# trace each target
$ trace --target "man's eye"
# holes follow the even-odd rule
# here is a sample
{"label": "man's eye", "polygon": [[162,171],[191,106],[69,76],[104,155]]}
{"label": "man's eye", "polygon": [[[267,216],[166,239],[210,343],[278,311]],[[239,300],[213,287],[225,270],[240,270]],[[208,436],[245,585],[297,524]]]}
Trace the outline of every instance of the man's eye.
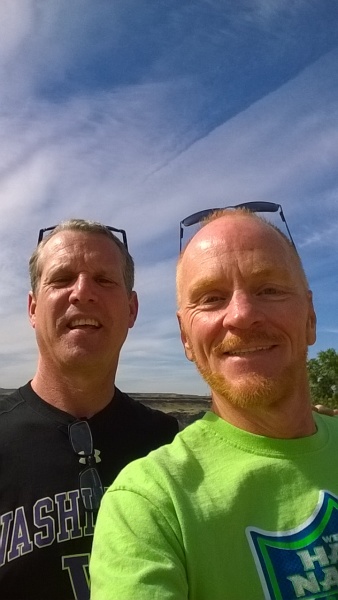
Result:
{"label": "man's eye", "polygon": [[201,301],[203,305],[204,304],[213,304],[218,303],[224,300],[224,296],[218,295],[207,295],[209,296],[204,296]]}
{"label": "man's eye", "polygon": [[115,283],[115,281],[113,279],[105,277],[99,277],[98,279],[97,277],[97,282],[102,285],[114,285]]}
{"label": "man's eye", "polygon": [[282,293],[283,293],[282,290],[279,289],[274,287],[267,287],[260,291],[261,296],[262,295],[278,295]]}
{"label": "man's eye", "polygon": [[67,285],[71,280],[72,278],[69,276],[59,276],[61,277],[54,278],[51,282],[52,285],[57,286]]}

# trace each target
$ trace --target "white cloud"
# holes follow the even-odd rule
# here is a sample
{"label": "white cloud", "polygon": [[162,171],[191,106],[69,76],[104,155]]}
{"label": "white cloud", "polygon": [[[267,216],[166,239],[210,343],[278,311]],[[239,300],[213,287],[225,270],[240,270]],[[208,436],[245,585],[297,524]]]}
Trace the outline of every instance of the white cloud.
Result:
{"label": "white cloud", "polygon": [[[307,264],[314,265],[321,252],[335,258],[338,241],[337,230],[338,147],[337,70],[337,51],[333,51],[280,88],[205,135],[200,123],[193,120],[183,100],[186,94],[191,103],[191,113],[205,91],[198,78],[171,71],[170,48],[145,75],[126,85],[110,85],[105,89],[79,90],[58,102],[36,92],[42,81],[60,81],[82,50],[86,34],[93,35],[96,5],[85,1],[83,14],[67,2],[26,3],[12,0],[0,4],[0,81],[2,89],[6,88],[7,102],[0,113],[0,127],[3,137],[0,152],[1,245],[0,254],[2,286],[0,292],[0,327],[3,351],[0,367],[0,387],[10,387],[25,381],[34,372],[36,356],[34,334],[28,325],[24,300],[28,289],[27,260],[36,242],[38,229],[72,216],[91,218],[127,229],[129,243],[137,265],[137,288],[140,294],[140,316],[123,352],[119,376],[124,388],[133,391],[181,391],[205,393],[205,385],[183,355],[175,316],[174,263],[178,250],[178,223],[185,216],[205,207],[260,199],[281,202]],[[335,333],[337,318],[332,299],[337,293],[337,281],[335,277],[322,318],[330,318]],[[117,2],[114,34],[117,40],[126,22],[125,7]],[[280,9],[280,2],[256,2],[254,7],[268,10],[267,18]],[[321,294],[322,269],[316,266],[311,275],[316,293]],[[226,80],[218,103],[228,102]],[[156,81],[155,73],[160,73],[168,57],[168,70]],[[222,39],[222,31],[218,30],[213,43]],[[177,58],[180,49],[172,48]]]}

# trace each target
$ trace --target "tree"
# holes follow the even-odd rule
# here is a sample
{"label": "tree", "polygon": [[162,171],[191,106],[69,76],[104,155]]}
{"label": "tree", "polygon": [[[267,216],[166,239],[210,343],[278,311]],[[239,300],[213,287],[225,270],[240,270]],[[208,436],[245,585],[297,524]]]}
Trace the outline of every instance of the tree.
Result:
{"label": "tree", "polygon": [[319,352],[316,358],[310,359],[307,361],[309,376],[311,394],[313,403],[321,403],[331,407],[338,407],[338,354],[332,347],[327,350]]}

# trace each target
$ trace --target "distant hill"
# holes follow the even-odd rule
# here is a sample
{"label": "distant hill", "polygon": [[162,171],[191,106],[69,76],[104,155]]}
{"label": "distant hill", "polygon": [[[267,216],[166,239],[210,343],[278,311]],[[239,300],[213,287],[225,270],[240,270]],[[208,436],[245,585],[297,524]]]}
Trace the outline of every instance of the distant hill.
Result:
{"label": "distant hill", "polygon": [[203,416],[206,411],[210,409],[211,400],[210,396],[188,395],[164,393],[130,393],[129,395],[135,399],[152,408],[171,414],[177,418],[181,423],[184,426]]}
{"label": "distant hill", "polygon": [[[188,395],[168,393],[128,393],[131,397],[147,406],[173,415],[185,426],[203,415],[210,407],[210,396]],[[9,394],[13,392],[13,389],[0,388],[0,394]]]}

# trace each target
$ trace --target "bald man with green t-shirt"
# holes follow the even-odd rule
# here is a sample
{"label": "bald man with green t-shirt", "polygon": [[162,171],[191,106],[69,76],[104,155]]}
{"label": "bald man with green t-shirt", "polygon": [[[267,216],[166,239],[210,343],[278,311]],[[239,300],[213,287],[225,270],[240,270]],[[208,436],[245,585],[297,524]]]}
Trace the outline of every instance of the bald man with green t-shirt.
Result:
{"label": "bald man with green t-shirt", "polygon": [[316,319],[308,283],[297,250],[280,231],[257,215],[242,209],[219,211],[208,218],[180,255],[177,270],[178,316],[182,340],[187,358],[194,362],[212,391],[212,410],[202,419],[179,433],[174,441],[126,467],[105,495],[98,517],[91,560],[92,600],[292,600],[300,598],[338,598],[338,480],[336,462],[338,446],[338,420],[312,412],[306,363],[308,346],[315,343]]}

